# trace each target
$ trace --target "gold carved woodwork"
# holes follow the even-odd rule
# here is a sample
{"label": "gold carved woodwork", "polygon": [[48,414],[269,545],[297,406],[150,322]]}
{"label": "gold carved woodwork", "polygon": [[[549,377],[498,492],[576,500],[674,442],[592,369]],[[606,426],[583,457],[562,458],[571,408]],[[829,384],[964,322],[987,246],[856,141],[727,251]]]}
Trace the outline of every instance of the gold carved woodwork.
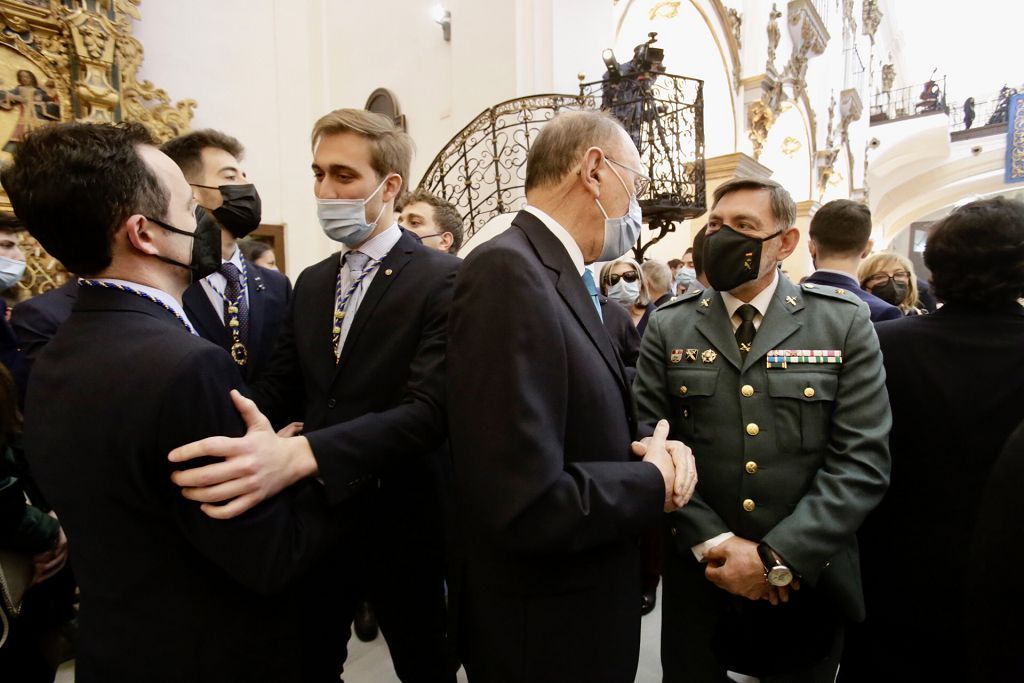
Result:
{"label": "gold carved woodwork", "polygon": [[678,14],[681,1],[673,0],[656,2],[649,11],[649,20],[653,21],[657,18],[672,19]]}
{"label": "gold carved woodwork", "polygon": [[[188,99],[173,103],[167,93],[147,81],[139,82],[136,76],[144,57],[142,45],[132,35],[132,21],[140,19],[139,0],[0,0],[0,163],[8,162],[24,135],[43,125],[69,121],[104,122],[133,121],[146,125],[158,140],[163,141],[189,131],[195,101]],[[25,275],[19,285],[26,297],[60,286],[67,278],[67,272],[26,233],[21,233],[21,245],[27,260]],[[0,211],[12,210],[7,195],[0,190]]]}

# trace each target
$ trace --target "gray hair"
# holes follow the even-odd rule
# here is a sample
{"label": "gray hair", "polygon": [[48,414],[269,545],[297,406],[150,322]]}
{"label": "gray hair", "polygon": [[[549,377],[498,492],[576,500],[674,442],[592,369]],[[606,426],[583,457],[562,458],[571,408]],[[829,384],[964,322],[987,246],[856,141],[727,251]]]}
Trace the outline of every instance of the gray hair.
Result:
{"label": "gray hair", "polygon": [[656,292],[671,291],[672,273],[668,265],[661,261],[655,260],[647,260],[641,266],[641,270],[647,282],[650,292]]}
{"label": "gray hair", "polygon": [[584,152],[591,147],[601,147],[616,142],[623,129],[621,124],[611,115],[602,111],[568,111],[557,115],[546,123],[530,148],[527,160],[525,188],[527,192],[536,187],[558,183],[577,165]]}
{"label": "gray hair", "polygon": [[716,188],[713,198],[712,210],[722,198],[730,193],[742,190],[765,190],[769,192],[771,209],[778,229],[783,230],[794,226],[796,222],[796,206],[790,194],[782,185],[775,181],[750,178],[737,178],[727,182]]}

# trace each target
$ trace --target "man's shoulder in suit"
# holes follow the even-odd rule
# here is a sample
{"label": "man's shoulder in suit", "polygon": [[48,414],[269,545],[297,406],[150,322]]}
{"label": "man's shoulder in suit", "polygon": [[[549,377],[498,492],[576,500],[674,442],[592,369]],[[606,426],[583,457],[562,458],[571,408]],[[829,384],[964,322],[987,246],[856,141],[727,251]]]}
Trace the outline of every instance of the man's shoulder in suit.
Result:
{"label": "man's shoulder in suit", "polygon": [[256,276],[267,286],[276,289],[286,290],[290,285],[288,278],[281,272],[263,267],[246,260],[246,266],[251,274]]}

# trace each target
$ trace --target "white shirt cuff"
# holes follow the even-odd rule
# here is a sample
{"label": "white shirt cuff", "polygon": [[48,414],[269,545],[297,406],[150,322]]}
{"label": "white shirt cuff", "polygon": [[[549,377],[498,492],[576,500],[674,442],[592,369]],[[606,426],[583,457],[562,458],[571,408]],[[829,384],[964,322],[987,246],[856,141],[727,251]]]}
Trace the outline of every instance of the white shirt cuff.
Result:
{"label": "white shirt cuff", "polygon": [[732,532],[725,532],[714,537],[702,543],[692,546],[691,550],[698,562],[704,562],[706,553],[713,548],[736,535]]}

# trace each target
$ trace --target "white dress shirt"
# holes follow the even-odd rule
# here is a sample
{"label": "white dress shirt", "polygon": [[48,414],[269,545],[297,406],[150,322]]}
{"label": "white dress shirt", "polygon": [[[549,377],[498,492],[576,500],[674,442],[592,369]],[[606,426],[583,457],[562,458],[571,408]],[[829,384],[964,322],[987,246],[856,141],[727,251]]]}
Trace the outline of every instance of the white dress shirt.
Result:
{"label": "white dress shirt", "polygon": [[[774,278],[770,285],[763,290],[749,302],[757,311],[754,317],[753,322],[755,329],[759,329],[779,283],[779,274],[776,268]],[[731,532],[724,532],[702,543],[692,546],[692,551],[698,562],[703,562],[705,554],[710,550],[735,535]],[[730,317],[730,321],[733,331],[737,330],[742,321],[736,313],[739,307],[745,303],[728,292],[721,292],[723,302]]]}
{"label": "white dress shirt", "polygon": [[570,233],[554,219],[541,210],[530,205],[526,205],[523,210],[527,211],[539,219],[548,229],[562,244],[568,253],[580,276],[582,277],[585,267],[582,251]]}
{"label": "white dress shirt", "polygon": [[[341,263],[341,292],[343,297],[355,280],[344,257],[351,251],[357,251],[364,254],[369,258],[367,265],[378,260],[383,260],[403,235],[396,220],[393,225],[368,240],[357,249],[353,249],[343,246],[339,256]],[[362,280],[359,286],[352,294],[345,308],[345,316],[342,320],[340,337],[335,352],[340,353],[361,301],[377,274],[379,268],[374,270]]]}
{"label": "white dress shirt", "polygon": [[[226,292],[227,281],[224,275],[218,271],[200,280],[201,285],[222,323],[224,323],[224,299],[222,295]],[[229,260],[222,260],[222,263],[231,263],[242,272],[243,268],[241,250],[237,248]],[[248,283],[243,294],[247,305],[251,304],[249,296]]]}

